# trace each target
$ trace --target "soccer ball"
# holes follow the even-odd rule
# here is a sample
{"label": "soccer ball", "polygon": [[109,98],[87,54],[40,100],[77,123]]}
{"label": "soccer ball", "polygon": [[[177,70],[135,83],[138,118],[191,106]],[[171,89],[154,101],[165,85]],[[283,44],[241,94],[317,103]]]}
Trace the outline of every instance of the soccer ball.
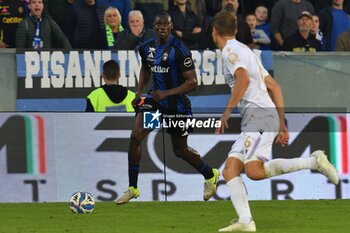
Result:
{"label": "soccer ball", "polygon": [[90,193],[86,192],[82,192],[78,191],[71,196],[69,204],[69,207],[73,213],[80,213],[78,214],[90,213],[94,210],[95,204],[95,203],[94,199]]}

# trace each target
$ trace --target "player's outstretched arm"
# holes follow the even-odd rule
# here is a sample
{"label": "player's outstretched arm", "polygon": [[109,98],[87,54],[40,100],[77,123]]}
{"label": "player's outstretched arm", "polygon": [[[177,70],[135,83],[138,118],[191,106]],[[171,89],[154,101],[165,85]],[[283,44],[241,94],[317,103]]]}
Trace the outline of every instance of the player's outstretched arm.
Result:
{"label": "player's outstretched arm", "polygon": [[275,104],[279,115],[280,125],[280,130],[276,140],[276,144],[277,142],[283,146],[287,145],[289,139],[289,135],[288,130],[285,124],[284,100],[283,97],[282,90],[279,84],[269,75],[265,77],[265,83],[268,90],[270,94],[272,100]]}
{"label": "player's outstretched arm", "polygon": [[235,79],[236,79],[235,84],[231,91],[231,96],[228,102],[221,118],[221,127],[216,129],[216,134],[224,133],[225,128],[228,128],[228,119],[230,118],[232,110],[235,108],[244,95],[249,85],[250,80],[247,72],[245,68],[239,68],[235,71],[234,75]]}
{"label": "player's outstretched arm", "polygon": [[163,91],[157,90],[152,93],[153,99],[156,101],[158,101],[169,96],[178,95],[182,94],[187,93],[193,90],[197,87],[197,78],[195,70],[190,70],[183,72],[182,75],[185,81],[183,84],[177,87]]}

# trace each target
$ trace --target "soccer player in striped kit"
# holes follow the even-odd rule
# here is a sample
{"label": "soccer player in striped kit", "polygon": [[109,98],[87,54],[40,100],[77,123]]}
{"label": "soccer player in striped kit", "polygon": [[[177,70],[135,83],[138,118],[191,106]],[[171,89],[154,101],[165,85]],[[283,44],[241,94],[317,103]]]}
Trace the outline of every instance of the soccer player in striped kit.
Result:
{"label": "soccer player in striped kit", "polygon": [[[171,35],[171,30],[173,26],[171,19],[168,13],[165,12],[156,16],[154,20],[154,29],[157,36],[150,39],[140,46],[139,52],[142,60],[142,64],[137,94],[133,104],[136,110],[136,119],[134,128],[131,134],[128,156],[129,168],[129,189],[117,200],[117,204],[123,204],[140,195],[140,191],[137,185],[141,155],[141,145],[142,141],[149,133],[151,129],[143,128],[143,111],[159,111],[164,114],[171,115],[180,115],[190,119],[192,116],[190,101],[186,93],[192,91],[197,85],[197,80],[194,66],[190,52],[183,42],[177,39]],[[175,127],[166,129],[171,136],[171,140],[175,155],[184,160],[205,177],[203,198],[206,202],[215,194],[217,181],[220,175],[218,169],[213,169],[203,162],[198,152],[187,145],[187,138],[191,129],[186,128]],[[153,82],[152,89],[145,99],[141,99],[143,89],[152,75]]]}

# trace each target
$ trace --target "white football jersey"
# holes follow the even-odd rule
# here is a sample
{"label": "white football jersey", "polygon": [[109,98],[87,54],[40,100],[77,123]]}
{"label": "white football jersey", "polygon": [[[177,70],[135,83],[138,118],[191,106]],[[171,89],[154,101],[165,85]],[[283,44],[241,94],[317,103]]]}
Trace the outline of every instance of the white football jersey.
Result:
{"label": "white football jersey", "polygon": [[253,52],[250,48],[234,39],[228,41],[222,51],[222,55],[224,67],[224,74],[226,82],[231,88],[235,86],[235,79],[234,74],[238,68],[243,68],[248,72],[250,83],[244,95],[238,105],[238,107],[243,119],[242,124],[242,128],[253,115],[255,119],[261,117],[272,116],[278,120],[278,116],[275,105],[268,93],[265,83],[265,79],[269,74],[263,66],[260,60]]}

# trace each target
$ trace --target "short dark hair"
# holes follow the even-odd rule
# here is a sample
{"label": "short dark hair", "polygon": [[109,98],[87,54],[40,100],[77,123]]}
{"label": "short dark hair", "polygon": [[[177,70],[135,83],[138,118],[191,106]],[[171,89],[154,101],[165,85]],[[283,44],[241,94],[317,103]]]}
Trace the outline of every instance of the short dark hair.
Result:
{"label": "short dark hair", "polygon": [[106,79],[109,80],[115,80],[119,79],[120,75],[120,70],[118,62],[114,60],[110,60],[106,62],[105,62],[103,66],[103,73]]}
{"label": "short dark hair", "polygon": [[253,16],[256,17],[255,13],[253,12],[247,12],[244,17],[245,19],[249,16]]}
{"label": "short dark hair", "polygon": [[218,13],[215,16],[212,23],[212,27],[216,27],[215,28],[219,35],[224,36],[233,36],[236,34],[237,28],[237,21],[236,16],[233,15],[231,11],[231,13],[225,10],[223,10]]}
{"label": "short dark hair", "polygon": [[165,11],[163,11],[161,12],[154,17],[154,19],[153,23],[155,23],[158,19],[163,18],[169,18],[171,22],[172,20],[172,19],[169,13]]}

